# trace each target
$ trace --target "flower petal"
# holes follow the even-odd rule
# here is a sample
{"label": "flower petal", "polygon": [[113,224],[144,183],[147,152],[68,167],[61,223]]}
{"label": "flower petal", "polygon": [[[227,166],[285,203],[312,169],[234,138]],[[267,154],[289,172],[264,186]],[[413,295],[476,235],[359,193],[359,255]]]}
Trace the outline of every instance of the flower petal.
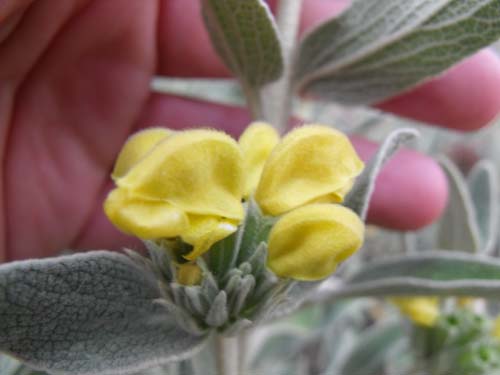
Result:
{"label": "flower petal", "polygon": [[244,179],[242,155],[237,143],[230,137],[222,132],[207,130],[190,130],[179,133],[175,133],[161,142],[149,153],[127,174],[116,182],[118,186],[126,188],[148,199],[165,201],[189,214],[218,216],[241,220],[243,215],[242,199]]}
{"label": "flower petal", "polygon": [[349,140],[344,134],[326,126],[316,125],[308,125],[296,129],[289,133],[273,151],[264,167],[261,179],[256,191],[256,200],[265,212],[272,215],[278,215],[305,204],[317,201],[322,201],[325,196],[333,202],[341,202],[352,182],[353,178],[360,174],[364,166],[363,162],[359,158]]}
{"label": "flower petal", "polygon": [[223,239],[236,231],[238,226],[238,221],[230,220],[217,217],[212,217],[192,215],[189,218],[189,227],[182,235],[183,241],[190,244],[195,248],[189,253],[183,257],[192,261],[210,249],[213,244]]}
{"label": "flower petal", "polygon": [[307,281],[323,279],[333,273],[339,263],[349,257],[362,245],[364,233],[364,224],[355,213],[344,206],[332,204],[312,204],[301,207],[289,212],[279,219],[272,229],[269,237],[268,252],[268,266],[278,276]]}
{"label": "flower petal", "polygon": [[256,188],[260,179],[264,165],[275,146],[279,143],[280,137],[276,130],[268,124],[263,122],[255,122],[250,125],[239,138],[239,142],[243,155],[244,167],[246,174],[244,196],[248,197]]}
{"label": "flower petal", "polygon": [[125,233],[132,234],[143,239],[167,238],[179,236],[182,233],[187,230],[189,222],[188,217],[180,210],[165,202],[157,201],[147,201],[141,198],[134,197],[133,195],[123,189],[118,188],[112,191],[108,196],[104,204],[104,209],[106,214],[113,224]]}
{"label": "flower petal", "polygon": [[434,325],[439,315],[439,301],[437,297],[396,297],[389,300],[396,305],[404,315],[405,315],[417,324],[430,327]]}
{"label": "flower petal", "polygon": [[123,176],[140,160],[148,153],[160,142],[173,133],[172,131],[164,128],[149,128],[136,133],[129,138],[123,147],[119,154],[111,176],[115,180]]}

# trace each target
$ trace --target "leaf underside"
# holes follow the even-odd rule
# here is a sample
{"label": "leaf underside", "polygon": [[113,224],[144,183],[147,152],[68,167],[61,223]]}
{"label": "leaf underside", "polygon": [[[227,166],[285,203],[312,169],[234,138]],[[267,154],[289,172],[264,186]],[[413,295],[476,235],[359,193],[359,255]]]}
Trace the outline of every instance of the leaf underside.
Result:
{"label": "leaf underside", "polygon": [[381,0],[377,1],[355,0],[350,8],[338,17],[325,23],[307,35],[299,47],[295,69],[295,83],[299,91],[309,93],[321,98],[351,104],[369,104],[389,98],[439,73],[480,49],[492,43],[500,37],[500,0]]}
{"label": "leaf underside", "polygon": [[364,267],[349,277],[343,285],[332,292],[330,297],[377,296],[404,295],[442,295],[473,296],[489,298],[500,298],[500,260],[490,257],[480,257],[476,255],[459,252],[437,251],[428,251],[417,255],[406,255],[395,257]]}
{"label": "leaf underside", "polygon": [[283,64],[281,48],[276,26],[273,18],[266,3],[260,0],[202,0],[202,11],[206,27],[216,51],[228,67],[240,80],[244,86],[256,88],[275,80],[282,74]]}
{"label": "leaf underside", "polygon": [[98,251],[51,259],[16,262],[0,266],[0,349],[25,361],[33,367],[48,371],[53,374],[127,374],[170,361],[185,358],[202,343],[203,337],[192,336],[179,329],[163,307],[152,302],[160,297],[160,291],[153,275],[147,273],[126,256],[105,251]]}
{"label": "leaf underside", "polygon": [[345,200],[344,205],[348,207],[358,214],[364,220],[366,217],[370,199],[374,189],[377,176],[384,165],[400,147],[401,145],[410,141],[418,136],[418,131],[408,128],[402,128],[394,131],[386,138],[376,154],[366,167],[361,175],[357,178],[355,183]]}
{"label": "leaf underside", "polygon": [[439,221],[438,242],[437,247],[441,249],[466,251],[477,252],[479,249],[479,231],[476,218],[476,213],[474,205],[465,180],[456,166],[448,159],[441,157],[439,161],[448,180],[449,192],[448,204],[442,216]]}

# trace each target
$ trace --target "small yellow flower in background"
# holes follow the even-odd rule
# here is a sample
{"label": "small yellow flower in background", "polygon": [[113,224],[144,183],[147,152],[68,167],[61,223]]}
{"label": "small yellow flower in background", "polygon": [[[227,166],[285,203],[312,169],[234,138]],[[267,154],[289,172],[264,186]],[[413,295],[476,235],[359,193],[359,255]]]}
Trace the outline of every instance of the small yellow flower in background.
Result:
{"label": "small yellow flower in background", "polygon": [[318,280],[328,276],[334,272],[338,264],[353,254],[362,245],[364,234],[364,224],[353,211],[340,205],[332,204],[312,204],[295,209],[281,217],[271,230],[269,239],[268,266],[278,276],[307,281]]}
{"label": "small yellow flower in background", "polygon": [[182,132],[161,131],[157,129],[149,129],[132,136],[127,142],[119,156],[113,175],[117,187],[109,194],[104,206],[106,214],[115,225],[123,231],[144,239],[169,238],[179,236],[186,242],[194,247],[192,252],[184,257],[194,259],[209,249],[212,244],[228,236],[236,230],[244,215],[242,202],[244,176],[242,155],[237,142],[224,133],[210,130],[190,130]]}
{"label": "small yellow flower in background", "polygon": [[202,271],[200,267],[196,264],[192,263],[185,263],[178,266],[177,271],[177,282],[182,285],[188,286],[199,285],[202,279]]}
{"label": "small yellow flower in background", "polygon": [[492,330],[492,334],[495,338],[500,339],[500,316],[498,316],[495,320],[494,318]]}
{"label": "small yellow flower in background", "polygon": [[439,299],[436,297],[398,297],[389,299],[398,307],[403,314],[419,325],[430,327],[434,325],[440,314],[439,305]]}
{"label": "small yellow flower in background", "polygon": [[264,167],[255,195],[256,200],[265,213],[276,216],[309,203],[324,202],[342,202],[345,195],[352,186],[353,179],[360,174],[364,166],[349,140],[344,134],[326,126],[316,125],[307,125],[295,129],[285,136],[282,141],[274,149]]}
{"label": "small yellow flower in background", "polygon": [[265,164],[274,147],[279,143],[280,137],[276,130],[271,126],[262,122],[256,122],[251,124],[240,137],[239,142],[243,154],[244,166],[246,172],[245,191],[244,196],[247,197],[253,193],[258,184]]}

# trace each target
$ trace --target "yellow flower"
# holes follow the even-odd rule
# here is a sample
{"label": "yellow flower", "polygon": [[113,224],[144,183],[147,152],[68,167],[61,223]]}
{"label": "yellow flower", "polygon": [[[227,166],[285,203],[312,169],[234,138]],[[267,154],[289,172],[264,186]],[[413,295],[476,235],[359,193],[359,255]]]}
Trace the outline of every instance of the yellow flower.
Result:
{"label": "yellow flower", "polygon": [[[265,213],[276,216],[309,203],[325,202],[340,203],[352,185],[354,178],[360,174],[364,166],[349,140],[344,134],[326,126],[316,125],[308,125],[297,128],[284,137],[282,141],[275,147],[265,165],[255,195],[256,200]],[[260,139],[256,138],[254,142],[258,143]]]}
{"label": "yellow flower", "polygon": [[340,205],[318,203],[340,203],[351,188],[355,177],[360,174],[364,166],[347,137],[343,134],[326,126],[316,125],[307,125],[294,129],[278,144],[278,136],[272,127],[264,123],[256,123],[249,127],[240,138],[247,174],[245,194],[250,195],[255,189],[255,198],[264,213],[274,216],[284,215],[275,225],[270,233],[269,244],[268,266],[279,276],[303,280],[319,280],[333,273],[339,263],[344,260],[359,248],[363,242],[364,226],[358,216],[352,211]]}
{"label": "yellow flower", "polygon": [[278,143],[280,138],[276,130],[271,126],[262,122],[256,122],[251,124],[240,137],[239,142],[243,155],[244,165],[246,176],[244,195],[246,198],[253,193],[260,179],[264,165],[273,149]]}
{"label": "yellow flower", "polygon": [[496,339],[500,339],[500,316],[498,316],[493,322],[492,334]]}
{"label": "yellow flower", "polygon": [[187,243],[193,245],[193,251],[186,255],[186,259],[194,259],[209,249],[211,245],[234,232],[244,216],[241,200],[244,188],[243,159],[238,144],[225,133],[208,130],[190,130],[182,132],[173,132],[161,129],[148,129],[133,136],[128,140],[119,156],[112,176],[117,186],[109,195],[104,206],[106,214],[115,225],[123,231],[144,239],[168,238],[179,236]]}
{"label": "yellow flower", "polygon": [[[280,143],[279,134],[266,123],[253,123],[244,132],[237,143],[224,133],[207,130],[194,130],[175,132],[159,128],[142,131],[130,138],[119,155],[112,175],[117,187],[109,195],[105,203],[105,212],[113,223],[123,231],[145,239],[157,239],[179,237],[185,242],[192,245],[194,249],[184,257],[191,260],[204,253],[216,242],[232,234],[243,219],[242,198],[255,193],[256,200],[266,214],[275,216],[282,215],[270,233],[268,266],[279,276],[305,280],[316,280],[328,276],[339,264],[362,245],[364,227],[357,215],[345,207],[331,203],[341,202],[352,186],[355,177],[361,172],[363,165],[346,136],[335,130],[321,125],[309,125],[292,130]],[[190,267],[180,268],[180,278],[189,284],[192,280]]]}
{"label": "yellow flower", "polygon": [[350,256],[362,245],[364,230],[364,224],[355,213],[344,206],[333,204],[311,204],[293,210],[281,217],[271,230],[268,247],[268,266],[278,276],[307,281],[318,280],[328,276],[334,272],[338,264]]}
{"label": "yellow flower", "polygon": [[389,300],[398,307],[403,314],[419,325],[430,327],[434,325],[440,313],[439,310],[439,299],[436,297],[396,297]]}

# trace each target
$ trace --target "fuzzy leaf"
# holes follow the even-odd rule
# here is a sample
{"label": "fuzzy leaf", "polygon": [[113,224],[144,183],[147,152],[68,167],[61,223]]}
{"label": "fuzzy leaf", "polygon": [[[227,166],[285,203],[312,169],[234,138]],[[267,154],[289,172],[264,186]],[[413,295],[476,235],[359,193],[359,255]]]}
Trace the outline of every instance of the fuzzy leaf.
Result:
{"label": "fuzzy leaf", "polygon": [[274,224],[275,220],[274,218],[264,216],[256,202],[252,199],[250,199],[247,204],[246,214],[243,225],[240,228],[239,239],[238,237],[237,246],[239,247],[238,258],[238,264],[251,259],[262,242],[267,242],[268,236],[273,224]]}
{"label": "fuzzy leaf", "polygon": [[266,3],[261,0],[202,0],[203,14],[206,27],[216,50],[229,69],[241,80],[244,86],[254,88],[259,87],[278,78],[282,74],[283,64],[280,42],[274,20]]}
{"label": "fuzzy leaf", "polygon": [[476,212],[466,183],[461,173],[453,163],[445,158],[441,158],[440,163],[448,179],[449,193],[448,204],[445,211],[439,221],[438,242],[437,247],[443,249],[477,252],[479,248],[479,232],[476,220]]}
{"label": "fuzzy leaf", "polygon": [[349,356],[345,361],[339,373],[344,374],[369,375],[383,373],[384,364],[389,352],[400,340],[404,338],[404,333],[403,328],[399,322],[392,322],[379,325],[372,328],[368,331],[363,333],[363,338],[356,343]]}
{"label": "fuzzy leaf", "polygon": [[161,296],[154,274],[145,273],[141,267],[124,255],[103,251],[42,260],[32,260],[0,265],[0,350],[15,355],[35,367],[56,374],[82,375],[87,374],[127,374],[159,364],[186,358],[204,341],[203,337],[192,336],[178,328],[162,306],[153,302]]}
{"label": "fuzzy leaf", "polygon": [[227,322],[228,318],[227,299],[227,295],[225,291],[221,291],[214,300],[209,311],[208,312],[205,320],[208,325],[212,327],[217,327],[221,326]]}
{"label": "fuzzy leaf", "polygon": [[227,237],[213,245],[211,249],[208,253],[208,258],[209,268],[218,279],[222,279],[226,274],[229,270],[233,268],[235,264],[237,255],[236,239],[238,235],[238,232],[236,232]]}
{"label": "fuzzy leaf", "polygon": [[498,174],[495,166],[490,160],[484,160],[476,164],[468,176],[467,180],[471,197],[475,207],[476,221],[478,225],[480,245],[480,251],[487,254],[491,254],[494,251],[497,239],[498,219],[499,212],[498,189]]}
{"label": "fuzzy leaf", "polygon": [[404,128],[392,132],[385,140],[374,157],[370,161],[360,176],[356,180],[355,184],[345,200],[344,205],[350,208],[354,211],[364,220],[366,217],[370,199],[375,186],[376,179],[383,166],[400,147],[401,145],[410,141],[418,136],[418,131],[408,128]]}
{"label": "fuzzy leaf", "polygon": [[325,294],[325,299],[340,297],[365,296],[416,295],[440,295],[473,296],[489,298],[500,298],[500,261],[495,258],[458,252],[430,251],[415,255],[397,256],[377,263],[373,263],[361,269],[346,280],[345,284],[335,285]]}
{"label": "fuzzy leaf", "polygon": [[375,1],[355,0],[350,8],[338,17],[325,23],[310,33],[301,44],[295,69],[295,80],[299,89],[325,99],[354,104],[370,104],[393,96],[439,73],[480,49],[492,43],[500,37],[500,0],[381,0]]}

